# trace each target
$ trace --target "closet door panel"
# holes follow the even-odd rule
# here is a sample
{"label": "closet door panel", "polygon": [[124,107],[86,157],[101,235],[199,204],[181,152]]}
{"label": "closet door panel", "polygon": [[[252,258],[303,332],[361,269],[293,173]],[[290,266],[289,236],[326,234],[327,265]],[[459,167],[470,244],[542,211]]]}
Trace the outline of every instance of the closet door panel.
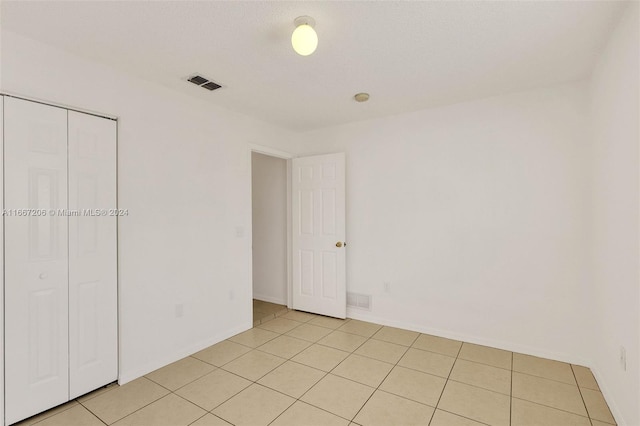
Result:
{"label": "closet door panel", "polygon": [[69,110],[69,209],[75,214],[69,217],[69,323],[70,397],[74,398],[113,381],[117,379],[117,263],[116,216],[112,215],[116,207],[116,125],[115,121],[75,112]]}
{"label": "closet door panel", "polygon": [[69,400],[68,361],[68,239],[67,218],[58,211],[67,207],[67,110],[12,98],[5,98],[4,127],[5,208],[8,214],[4,216],[5,230],[5,393],[6,421],[10,424]]}

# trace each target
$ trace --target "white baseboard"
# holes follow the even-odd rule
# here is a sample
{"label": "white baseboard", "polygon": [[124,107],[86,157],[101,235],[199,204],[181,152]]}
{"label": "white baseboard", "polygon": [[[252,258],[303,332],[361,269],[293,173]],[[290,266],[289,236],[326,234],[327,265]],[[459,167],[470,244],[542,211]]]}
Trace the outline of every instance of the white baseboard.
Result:
{"label": "white baseboard", "polygon": [[222,341],[237,334],[252,328],[252,324],[245,324],[219,334],[211,338],[175,352],[167,356],[164,356],[131,371],[120,372],[118,378],[118,384],[123,385],[129,382],[167,365],[172,363]]}
{"label": "white baseboard", "polygon": [[590,366],[590,368],[604,397],[615,420],[617,425],[622,426],[630,425],[625,421],[621,411],[616,403],[606,382],[603,375],[600,372],[597,366]]}
{"label": "white baseboard", "polygon": [[281,298],[270,296],[263,295],[254,293],[253,295],[253,299],[283,305],[287,306],[287,301],[285,297]]}

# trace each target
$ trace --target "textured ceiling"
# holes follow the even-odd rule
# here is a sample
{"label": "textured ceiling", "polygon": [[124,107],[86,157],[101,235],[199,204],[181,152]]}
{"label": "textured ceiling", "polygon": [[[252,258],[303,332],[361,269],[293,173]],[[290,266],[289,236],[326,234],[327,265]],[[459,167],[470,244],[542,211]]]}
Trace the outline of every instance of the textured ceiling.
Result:
{"label": "textured ceiling", "polygon": [[[235,1],[113,2],[73,1],[24,2],[2,1],[2,28],[33,38],[225,107],[290,129],[299,131],[399,113],[509,92],[581,79],[588,76],[612,28],[627,5],[623,2],[484,2],[387,2],[253,2]],[[319,42],[318,50],[308,58],[293,53],[289,40],[295,17],[307,14],[315,18]],[[223,85],[223,89],[209,92],[186,82],[184,78],[195,71]],[[352,101],[356,92],[370,92],[371,100],[362,104]]]}

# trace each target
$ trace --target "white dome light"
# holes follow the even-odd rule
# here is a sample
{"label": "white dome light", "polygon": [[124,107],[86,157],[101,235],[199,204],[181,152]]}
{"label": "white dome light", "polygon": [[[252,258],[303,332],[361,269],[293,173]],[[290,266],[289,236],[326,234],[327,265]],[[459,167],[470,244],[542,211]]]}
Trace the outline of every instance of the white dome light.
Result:
{"label": "white dome light", "polygon": [[311,54],[316,50],[318,42],[318,38],[313,26],[315,25],[315,21],[311,18],[307,16],[297,17],[294,22],[296,26],[291,38],[291,42],[294,50],[301,56],[307,56]]}

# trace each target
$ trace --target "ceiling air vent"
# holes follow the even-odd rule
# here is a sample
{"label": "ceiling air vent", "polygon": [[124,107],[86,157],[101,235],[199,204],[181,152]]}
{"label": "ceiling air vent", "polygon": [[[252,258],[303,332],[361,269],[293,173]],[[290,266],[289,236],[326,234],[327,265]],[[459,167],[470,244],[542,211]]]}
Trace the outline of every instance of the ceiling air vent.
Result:
{"label": "ceiling air vent", "polygon": [[200,86],[211,91],[215,90],[222,87],[214,82],[210,81]]}
{"label": "ceiling air vent", "polygon": [[199,75],[195,75],[193,76],[188,78],[187,80],[192,83],[197,85],[210,91],[212,91],[220,88],[222,86],[218,84],[203,77]]}

